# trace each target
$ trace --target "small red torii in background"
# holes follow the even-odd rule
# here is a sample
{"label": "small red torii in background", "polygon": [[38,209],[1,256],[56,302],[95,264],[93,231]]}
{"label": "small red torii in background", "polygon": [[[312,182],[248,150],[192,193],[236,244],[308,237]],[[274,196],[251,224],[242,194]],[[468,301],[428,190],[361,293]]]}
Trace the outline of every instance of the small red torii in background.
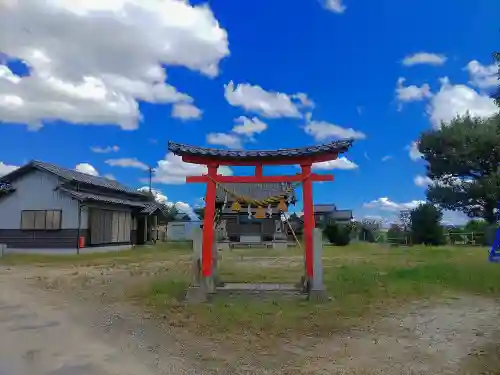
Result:
{"label": "small red torii in background", "polygon": [[[303,189],[304,232],[306,273],[307,279],[311,280],[313,276],[313,230],[315,226],[313,207],[313,198],[312,183],[319,181],[333,181],[333,175],[318,174],[312,173],[311,168],[313,163],[325,162],[337,159],[339,154],[347,151],[352,144],[353,140],[349,139],[311,147],[284,149],[280,149],[272,151],[255,151],[223,150],[197,147],[173,142],[168,142],[168,149],[174,154],[182,157],[183,162],[208,166],[208,171],[207,175],[186,177],[186,183],[205,183],[207,187],[205,201],[206,205],[203,223],[202,268],[203,277],[212,277],[212,270],[213,254],[212,249],[215,232],[214,225],[216,193],[217,183],[278,183],[283,182],[302,183]],[[263,176],[263,166],[276,166],[278,165],[300,165],[302,173],[294,175]],[[255,176],[223,176],[216,173],[219,166],[255,166]]]}

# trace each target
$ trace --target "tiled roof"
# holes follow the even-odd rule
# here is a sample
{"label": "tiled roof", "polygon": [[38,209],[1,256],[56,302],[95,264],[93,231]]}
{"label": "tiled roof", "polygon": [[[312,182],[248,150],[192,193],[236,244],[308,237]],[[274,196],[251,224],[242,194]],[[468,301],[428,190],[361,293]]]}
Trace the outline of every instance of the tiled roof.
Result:
{"label": "tiled roof", "polygon": [[337,211],[333,211],[329,216],[331,219],[338,220],[351,220],[353,217],[352,210],[335,210]]}
{"label": "tiled roof", "polygon": [[198,147],[169,141],[168,145],[168,149],[175,154],[182,156],[186,155],[206,157],[215,157],[220,159],[233,160],[252,159],[276,157],[290,158],[304,156],[311,156],[320,154],[335,153],[342,153],[347,151],[353,143],[353,139],[347,139],[332,142],[325,144],[307,147],[271,150],[225,150],[219,149]]}
{"label": "tiled roof", "polygon": [[[282,194],[285,195],[287,189],[290,185],[290,183],[262,183],[258,184],[252,183],[224,183],[223,186],[228,190],[238,195],[248,197],[259,200]],[[216,200],[220,202],[225,199],[225,192],[219,184],[216,191]],[[233,197],[228,194],[228,201],[234,201]],[[292,192],[293,196],[295,193],[293,190]]]}
{"label": "tiled roof", "polygon": [[140,213],[143,214],[150,215],[154,213],[158,210],[164,215],[167,216],[167,214],[164,210],[163,205],[156,202],[142,201],[134,201],[125,199],[121,199],[112,197],[84,192],[81,192],[69,189],[63,188],[59,188],[60,190],[81,201],[90,201],[109,204],[123,205],[126,206],[141,209]]}
{"label": "tiled roof", "polygon": [[60,188],[60,190],[81,201],[91,201],[110,204],[125,205],[125,206],[141,208],[145,208],[150,202],[145,202],[135,201],[124,199],[122,199],[84,192],[76,191],[64,188]]}
{"label": "tiled roof", "polygon": [[116,181],[102,177],[94,176],[68,169],[60,167],[56,165],[35,160],[22,167],[1,178],[0,180],[7,181],[21,173],[31,168],[35,168],[47,171],[65,180],[81,183],[125,193],[139,196],[144,194],[136,190],[123,185]]}
{"label": "tiled roof", "polygon": [[335,204],[316,204],[315,206],[314,204],[313,211],[315,213],[328,213],[336,210],[336,208]]}
{"label": "tiled roof", "polygon": [[116,181],[112,180],[102,177],[94,176],[86,174],[72,170],[63,168],[52,164],[38,161],[32,161],[33,165],[42,168],[59,176],[65,179],[74,181],[105,188],[126,193],[132,194],[143,195],[136,190],[123,185]]}
{"label": "tiled roof", "polygon": [[168,217],[169,213],[165,205],[161,204],[157,202],[147,202],[149,203],[145,203],[145,205],[143,209],[142,209],[140,213],[142,214],[146,214],[150,215],[154,213],[158,210],[162,213],[163,216]]}
{"label": "tiled roof", "polygon": [[158,204],[155,202],[149,202],[144,204],[144,208],[141,211],[141,213],[146,214],[151,214],[155,212],[156,210],[160,208],[159,204]]}

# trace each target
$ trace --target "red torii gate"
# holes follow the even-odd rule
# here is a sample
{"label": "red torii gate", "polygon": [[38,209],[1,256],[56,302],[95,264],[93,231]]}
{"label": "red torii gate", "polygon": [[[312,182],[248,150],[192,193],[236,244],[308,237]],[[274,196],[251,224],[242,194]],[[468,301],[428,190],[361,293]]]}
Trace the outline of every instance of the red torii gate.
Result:
{"label": "red torii gate", "polygon": [[[216,190],[217,183],[275,183],[286,182],[303,184],[304,228],[306,275],[310,281],[313,276],[313,231],[315,224],[313,209],[313,201],[312,182],[321,181],[333,181],[333,175],[317,174],[311,172],[311,167],[313,163],[329,161],[337,159],[339,154],[347,151],[352,144],[353,139],[347,139],[317,146],[300,148],[282,149],[271,151],[254,151],[224,150],[198,147],[172,142],[168,142],[168,149],[176,155],[181,156],[184,162],[208,166],[208,171],[207,175],[186,177],[186,183],[206,183],[207,187],[205,200],[206,204],[203,225],[202,264],[202,276],[207,277],[212,276],[213,249]],[[301,174],[291,175],[267,176],[263,175],[263,166],[275,166],[277,165],[301,165]],[[255,166],[255,176],[223,176],[216,173],[219,166]]]}

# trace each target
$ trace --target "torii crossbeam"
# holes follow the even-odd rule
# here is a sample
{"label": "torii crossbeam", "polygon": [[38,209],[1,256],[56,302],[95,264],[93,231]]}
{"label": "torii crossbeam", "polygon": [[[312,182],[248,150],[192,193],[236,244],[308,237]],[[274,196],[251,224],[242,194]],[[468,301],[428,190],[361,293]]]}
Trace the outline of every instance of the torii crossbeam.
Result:
{"label": "torii crossbeam", "polygon": [[[339,154],[345,152],[351,147],[353,140],[349,139],[311,147],[284,149],[269,151],[255,151],[223,150],[197,147],[173,142],[169,142],[168,149],[176,155],[181,156],[184,162],[208,166],[207,174],[200,176],[187,176],[186,183],[205,183],[207,187],[205,200],[206,204],[203,225],[202,266],[202,275],[209,278],[212,273],[214,229],[216,190],[217,184],[224,183],[277,183],[281,182],[302,183],[303,191],[304,230],[306,277],[311,281],[314,273],[312,260],[313,248],[313,230],[315,226],[313,207],[313,198],[312,183],[319,181],[333,181],[333,175],[318,174],[312,173],[311,168],[313,163],[325,162],[337,159]],[[293,175],[264,176],[262,167],[272,165],[300,165],[302,173]],[[255,176],[224,176],[217,174],[218,166],[255,166]]]}

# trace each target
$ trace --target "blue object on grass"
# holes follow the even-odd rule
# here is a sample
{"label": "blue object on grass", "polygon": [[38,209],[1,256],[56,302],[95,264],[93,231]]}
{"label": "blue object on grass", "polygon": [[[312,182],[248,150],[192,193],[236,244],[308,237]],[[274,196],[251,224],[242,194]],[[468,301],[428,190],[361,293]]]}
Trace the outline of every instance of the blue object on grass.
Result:
{"label": "blue object on grass", "polygon": [[[500,263],[500,228],[498,228],[496,232],[495,240],[489,253],[489,261],[495,263]],[[500,201],[499,203],[498,209],[497,211],[498,219],[500,219]]]}

